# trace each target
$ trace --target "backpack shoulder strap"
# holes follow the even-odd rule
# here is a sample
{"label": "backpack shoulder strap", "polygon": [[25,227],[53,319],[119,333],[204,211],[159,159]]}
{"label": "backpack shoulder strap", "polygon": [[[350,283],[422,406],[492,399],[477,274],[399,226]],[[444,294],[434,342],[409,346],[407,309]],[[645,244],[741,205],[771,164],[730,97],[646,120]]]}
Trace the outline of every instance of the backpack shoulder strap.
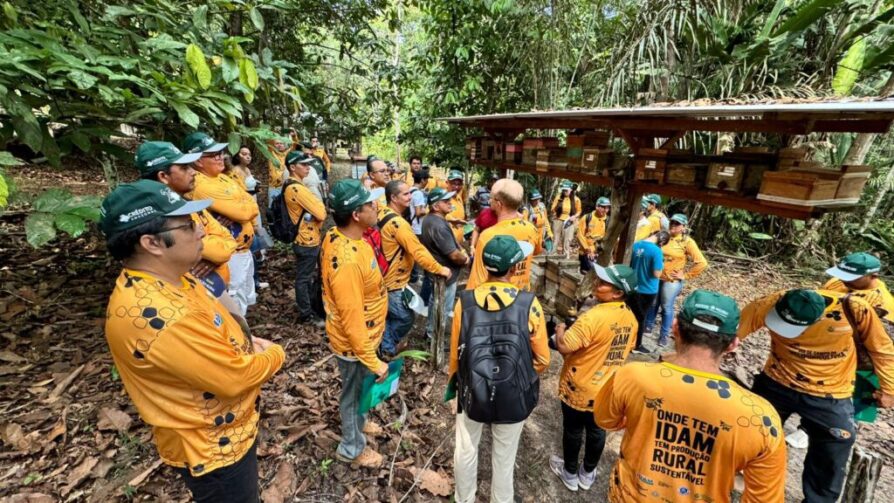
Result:
{"label": "backpack shoulder strap", "polygon": [[[391,211],[384,216],[378,223],[380,233],[384,231],[386,225],[399,215],[395,212]],[[404,249],[400,246],[399,246],[393,257],[389,258],[386,258],[390,271],[390,267],[394,261],[396,261],[398,257],[402,255]],[[384,247],[383,252],[384,254]]]}
{"label": "backpack shoulder strap", "polygon": [[853,307],[852,302],[854,297],[850,292],[839,299],[839,301],[846,319],[852,330],[852,336],[856,351],[858,364],[859,369],[863,362],[871,361],[868,352],[865,347],[859,333],[858,324]]}

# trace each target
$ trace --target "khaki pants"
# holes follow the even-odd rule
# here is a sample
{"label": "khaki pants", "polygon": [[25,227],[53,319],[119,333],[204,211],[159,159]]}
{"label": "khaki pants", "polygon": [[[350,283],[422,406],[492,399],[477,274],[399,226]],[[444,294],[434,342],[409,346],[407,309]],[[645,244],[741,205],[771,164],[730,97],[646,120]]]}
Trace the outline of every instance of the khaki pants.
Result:
{"label": "khaki pants", "polygon": [[576,226],[572,225],[565,229],[565,221],[557,219],[553,219],[552,224],[555,245],[557,250],[568,255],[572,240],[576,232]]}
{"label": "khaki pants", "polygon": [[[455,480],[456,484],[455,499],[457,503],[475,503],[477,488],[478,446],[484,424],[472,420],[462,413],[456,415],[456,434],[454,460],[455,466]],[[518,423],[508,424],[490,424],[492,436],[492,462],[491,503],[512,503],[514,499],[513,481],[515,460],[524,421]]]}

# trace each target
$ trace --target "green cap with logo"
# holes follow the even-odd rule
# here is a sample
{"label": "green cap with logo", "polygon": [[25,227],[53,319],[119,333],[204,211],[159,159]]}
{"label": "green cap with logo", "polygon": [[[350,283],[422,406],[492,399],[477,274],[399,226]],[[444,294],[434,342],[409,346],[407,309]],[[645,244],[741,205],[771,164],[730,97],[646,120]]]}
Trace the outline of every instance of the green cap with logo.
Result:
{"label": "green cap with logo", "polygon": [[657,194],[651,194],[646,196],[646,199],[651,203],[656,205],[657,206],[661,204],[662,200],[661,201],[661,196]]}
{"label": "green cap with logo", "polygon": [[598,278],[613,285],[618,289],[622,291],[627,295],[631,295],[635,292],[637,284],[636,272],[630,267],[626,265],[615,265],[604,267],[597,264],[595,267],[595,271]]}
{"label": "green cap with logo", "polygon": [[[683,320],[703,329],[735,338],[740,320],[740,311],[735,301],[726,295],[703,289],[697,289],[686,298],[679,314]],[[709,316],[718,320],[720,324],[698,319],[699,316]]]}
{"label": "green cap with logo", "polygon": [[200,158],[202,154],[184,154],[172,143],[160,141],[148,141],[141,144],[138,148],[135,155],[135,165],[139,171],[141,177],[145,178],[157,172],[162,171],[175,164],[191,164]]}
{"label": "green cap with logo", "polygon": [[378,200],[385,192],[383,188],[378,188],[371,191],[366,189],[360,181],[355,179],[344,179],[337,182],[333,187],[330,194],[330,202],[333,213],[343,214],[352,212],[363,205],[370,202]]}
{"label": "green cap with logo", "polygon": [[286,156],[285,161],[285,165],[288,166],[298,163],[301,164],[309,164],[313,162],[314,158],[311,156],[301,151],[292,151]]}
{"label": "green cap with logo", "polygon": [[857,252],[843,257],[837,264],[837,265],[826,270],[826,274],[830,275],[843,281],[853,281],[867,275],[879,273],[881,269],[881,263],[878,257],[866,252]]}
{"label": "green cap with logo", "polygon": [[464,176],[463,172],[455,169],[453,169],[448,172],[447,180],[464,180]]}
{"label": "green cap with logo", "polygon": [[488,241],[483,250],[483,263],[486,270],[493,272],[504,272],[517,263],[521,262],[533,252],[534,246],[528,242],[520,241],[513,237],[508,235],[497,235]]}
{"label": "green cap with logo", "polygon": [[532,189],[530,194],[529,199],[533,200],[538,199],[542,199],[542,195],[539,190],[535,189]]}
{"label": "green cap with logo", "polygon": [[596,206],[607,207],[611,207],[611,202],[609,198],[605,197],[601,197],[597,199]]}
{"label": "green cap with logo", "polygon": [[440,187],[436,187],[430,191],[427,197],[428,204],[431,205],[438,202],[451,199],[455,196],[455,191],[448,191]]}
{"label": "green cap with logo", "polygon": [[168,217],[189,215],[207,208],[212,204],[212,200],[187,201],[164,184],[153,180],[142,179],[132,183],[121,184],[103,200],[100,210],[100,225],[103,232],[107,237],[135,227],[157,217]]}
{"label": "green cap with logo", "polygon": [[573,188],[573,185],[571,181],[567,180],[562,180],[560,184],[560,189],[563,190],[569,190]]}
{"label": "green cap with logo", "polygon": [[216,142],[208,135],[202,132],[194,132],[185,137],[183,144],[183,150],[189,153],[214,153],[222,151],[223,149],[227,147],[227,143],[220,143]]}
{"label": "green cap with logo", "polygon": [[813,324],[821,318],[826,308],[826,304],[822,296],[813,290],[795,289],[786,292],[776,303],[774,307],[770,309],[765,317],[765,325],[773,332],[784,338],[793,338],[797,337]]}
{"label": "green cap with logo", "polygon": [[684,225],[688,225],[688,217],[684,214],[679,213],[672,215],[669,220],[672,222],[675,222]]}

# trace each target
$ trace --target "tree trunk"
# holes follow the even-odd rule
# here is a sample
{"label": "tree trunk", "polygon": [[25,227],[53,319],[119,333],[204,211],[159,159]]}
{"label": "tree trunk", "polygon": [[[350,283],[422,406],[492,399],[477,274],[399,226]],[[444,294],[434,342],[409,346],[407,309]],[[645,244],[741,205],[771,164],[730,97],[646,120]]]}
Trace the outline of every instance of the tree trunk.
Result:
{"label": "tree trunk", "polygon": [[435,276],[433,279],[434,283],[433,287],[432,308],[429,315],[434,317],[434,332],[432,336],[430,349],[432,366],[436,369],[442,368],[444,364],[444,351],[446,336],[446,324],[447,314],[444,303],[444,295],[446,287],[446,280],[440,276]]}
{"label": "tree trunk", "polygon": [[876,213],[880,206],[884,198],[887,194],[890,186],[894,183],[894,166],[889,166],[888,172],[886,174],[865,215],[861,223],[859,230],[861,232],[865,231],[865,230],[874,218]]}
{"label": "tree trunk", "polygon": [[[863,164],[866,156],[874,141],[878,135],[875,133],[861,133],[856,135],[844,159],[843,164]],[[879,98],[886,98],[894,93],[894,72],[893,71],[879,93]]]}
{"label": "tree trunk", "polygon": [[874,495],[881,472],[883,463],[883,459],[881,455],[875,452],[867,450],[859,446],[855,446],[852,453],[845,485],[840,501],[842,503],[873,503]]}

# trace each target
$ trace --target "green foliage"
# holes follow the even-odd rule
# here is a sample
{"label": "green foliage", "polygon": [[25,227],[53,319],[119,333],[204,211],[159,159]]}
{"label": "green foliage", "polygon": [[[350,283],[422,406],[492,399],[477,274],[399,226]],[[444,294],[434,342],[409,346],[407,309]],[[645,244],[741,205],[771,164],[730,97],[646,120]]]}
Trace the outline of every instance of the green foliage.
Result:
{"label": "green foliage", "polygon": [[426,361],[432,356],[429,352],[418,350],[406,350],[397,355],[397,358],[407,358],[420,361]]}
{"label": "green foliage", "polygon": [[94,196],[74,196],[64,189],[49,189],[39,196],[32,204],[32,211],[25,220],[26,239],[31,246],[38,248],[51,241],[57,236],[57,232],[61,231],[73,237],[78,237],[86,231],[88,222],[95,222],[99,220],[99,209],[102,198]]}

